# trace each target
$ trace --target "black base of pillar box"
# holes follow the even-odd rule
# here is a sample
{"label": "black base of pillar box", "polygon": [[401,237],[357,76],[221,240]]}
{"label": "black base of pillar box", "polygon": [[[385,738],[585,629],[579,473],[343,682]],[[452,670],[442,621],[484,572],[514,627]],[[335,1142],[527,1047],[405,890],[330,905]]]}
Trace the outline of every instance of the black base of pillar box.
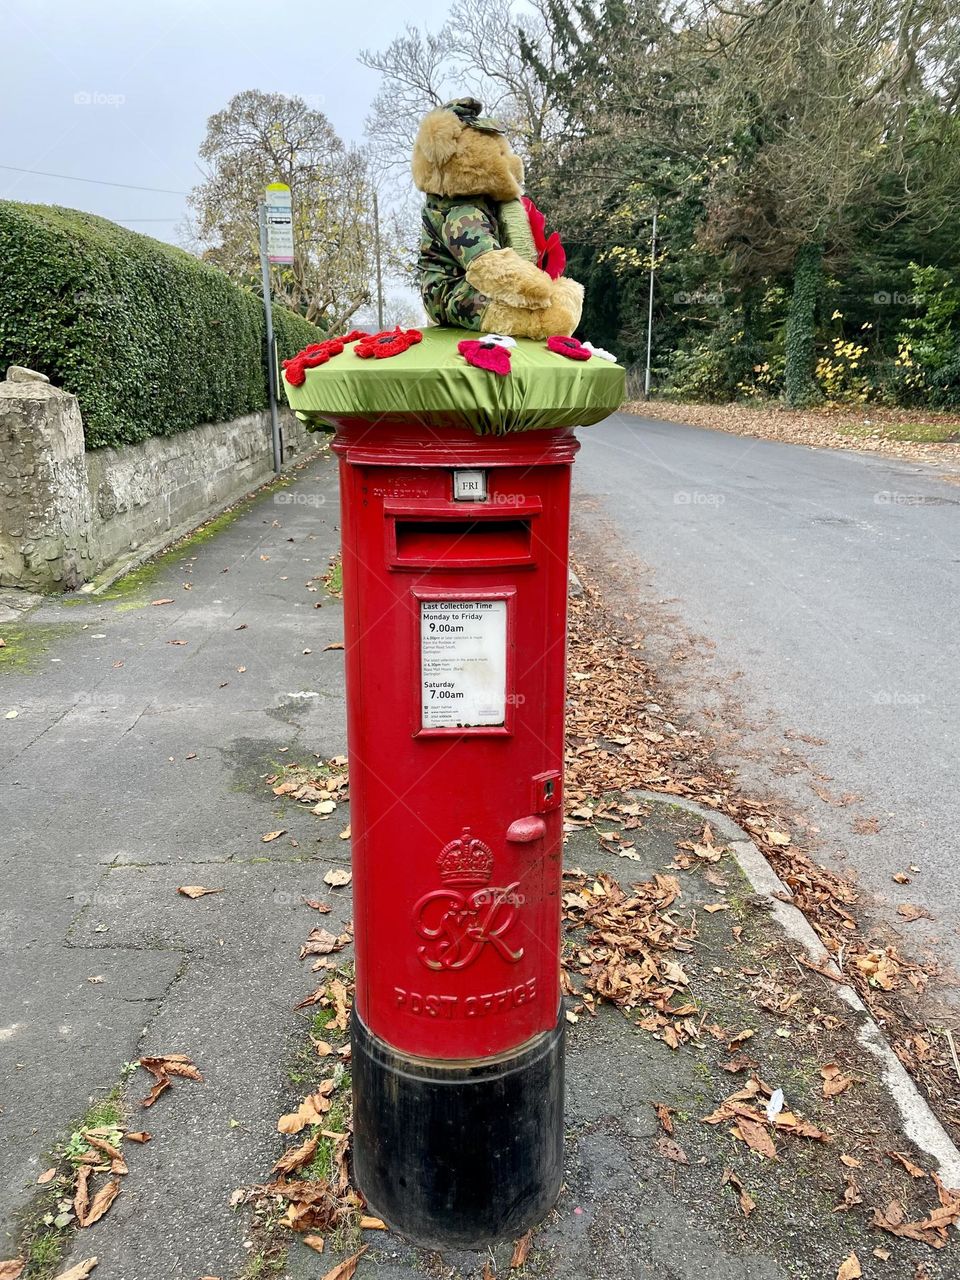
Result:
{"label": "black base of pillar box", "polygon": [[354,1177],[371,1210],[412,1241],[427,1247],[479,1247],[498,1239],[518,1236],[545,1217],[558,1197],[563,1167],[563,1017],[555,1028],[511,1053],[467,1063],[434,1061],[403,1055],[372,1034],[353,1013]]}

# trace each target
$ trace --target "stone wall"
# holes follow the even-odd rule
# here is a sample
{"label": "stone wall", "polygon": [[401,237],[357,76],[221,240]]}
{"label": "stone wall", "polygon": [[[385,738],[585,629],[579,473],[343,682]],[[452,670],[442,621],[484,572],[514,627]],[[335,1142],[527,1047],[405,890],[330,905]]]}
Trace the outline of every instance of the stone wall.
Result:
{"label": "stone wall", "polygon": [[[75,397],[50,385],[44,378],[13,367],[0,387],[0,585],[47,591],[70,589],[152,554],[271,478],[273,467],[269,412],[251,414],[230,423],[207,425],[126,447],[85,452],[81,417]],[[288,410],[281,413],[285,465],[314,450],[319,444]]]}

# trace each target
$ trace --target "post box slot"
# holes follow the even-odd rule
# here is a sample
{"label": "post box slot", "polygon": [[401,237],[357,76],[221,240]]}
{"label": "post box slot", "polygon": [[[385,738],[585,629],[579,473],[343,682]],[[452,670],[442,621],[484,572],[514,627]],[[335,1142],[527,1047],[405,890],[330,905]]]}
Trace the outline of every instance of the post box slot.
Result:
{"label": "post box slot", "polygon": [[532,527],[529,519],[511,517],[504,519],[435,519],[395,518],[395,563],[399,565],[480,567],[532,563]]}

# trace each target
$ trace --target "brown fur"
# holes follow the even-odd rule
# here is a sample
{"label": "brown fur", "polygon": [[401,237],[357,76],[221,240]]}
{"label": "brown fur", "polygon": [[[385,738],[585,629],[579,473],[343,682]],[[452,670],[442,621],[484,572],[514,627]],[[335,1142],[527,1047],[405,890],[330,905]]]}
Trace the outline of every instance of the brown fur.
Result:
{"label": "brown fur", "polygon": [[453,112],[439,108],[428,113],[421,122],[413,152],[412,171],[415,184],[422,192],[443,196],[471,196],[484,195],[496,201],[517,199],[523,191],[523,164],[503,135],[484,133],[463,124]]}
{"label": "brown fur", "polygon": [[510,306],[529,309],[546,307],[551,301],[552,291],[550,278],[533,264],[525,261],[510,247],[485,253],[471,263],[466,272],[466,279],[477,291]]}
{"label": "brown fur", "polygon": [[515,336],[541,340],[554,335],[571,336],[579,323],[581,315],[583,298],[583,286],[569,278],[562,277],[552,282],[552,301],[545,307],[532,309],[512,306],[498,300],[491,300],[483,314],[481,329],[485,332],[511,334]]}

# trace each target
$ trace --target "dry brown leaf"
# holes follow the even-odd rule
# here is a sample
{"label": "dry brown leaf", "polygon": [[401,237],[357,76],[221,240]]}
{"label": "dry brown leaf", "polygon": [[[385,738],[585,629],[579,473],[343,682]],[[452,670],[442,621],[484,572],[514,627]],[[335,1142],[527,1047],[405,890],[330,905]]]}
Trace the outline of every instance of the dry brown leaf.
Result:
{"label": "dry brown leaf", "polygon": [[298,1146],[287,1150],[277,1161],[274,1165],[271,1172],[285,1176],[309,1163],[315,1156],[319,1142],[319,1135],[307,1139]]}
{"label": "dry brown leaf", "polygon": [[509,1264],[510,1269],[518,1269],[524,1265],[532,1248],[533,1230],[531,1229],[518,1240],[515,1243]]}
{"label": "dry brown leaf", "polygon": [[740,1135],[749,1147],[763,1157],[770,1159],[776,1159],[776,1148],[770,1133],[761,1122],[737,1116],[736,1123]]}
{"label": "dry brown leaf", "polygon": [[675,1140],[665,1135],[660,1135],[655,1142],[655,1149],[660,1156],[676,1163],[687,1165],[689,1161],[685,1152]]}
{"label": "dry brown leaf", "polygon": [[860,1280],[863,1274],[859,1260],[855,1252],[851,1252],[848,1256],[841,1264],[838,1270],[836,1280]]}
{"label": "dry brown leaf", "polygon": [[367,1246],[363,1246],[360,1250],[336,1266],[325,1275],[321,1280],[351,1280],[355,1272],[360,1258],[367,1251]]}
{"label": "dry brown leaf", "polygon": [[266,833],[261,837],[261,843],[269,843],[274,841],[284,835],[286,829],[280,829]]}
{"label": "dry brown leaf", "polygon": [[89,1205],[89,1194],[88,1185],[92,1170],[89,1164],[83,1164],[78,1167],[74,1193],[74,1212],[78,1222],[82,1225],[87,1213]]}
{"label": "dry brown leaf", "polygon": [[85,1228],[91,1226],[102,1218],[108,1211],[121,1189],[121,1183],[116,1180],[111,1180],[95,1195],[84,1218],[80,1219],[78,1214],[78,1226]]}
{"label": "dry brown leaf", "polygon": [[[39,1175],[37,1179],[37,1185],[44,1185],[50,1182],[56,1175],[56,1167],[51,1167]],[[0,1276],[0,1280],[2,1280],[2,1276]]]}
{"label": "dry brown leaf", "polygon": [[839,1158],[844,1165],[850,1168],[858,1169],[862,1167],[862,1162],[856,1158],[846,1154],[841,1154]]}
{"label": "dry brown leaf", "polygon": [[495,1263],[488,1259],[484,1263],[481,1275],[481,1280],[496,1280],[496,1274]]}
{"label": "dry brown leaf", "polygon": [[170,604],[175,602],[172,598],[162,598],[151,601],[151,606],[161,606]]}
{"label": "dry brown leaf", "polygon": [[386,1224],[382,1219],[373,1216],[361,1215],[359,1226],[362,1229],[383,1230],[387,1229]]}
{"label": "dry brown leaf", "polygon": [[79,1263],[71,1267],[66,1271],[59,1273],[54,1280],[85,1280],[97,1265],[98,1259],[94,1256]]}
{"label": "dry brown leaf", "polygon": [[123,1135],[126,1140],[139,1144],[144,1144],[152,1140],[152,1136],[149,1132],[143,1131],[128,1131]]}
{"label": "dry brown leaf", "polygon": [[659,1103],[654,1104],[659,1122],[664,1131],[668,1135],[672,1135],[673,1131],[673,1125],[671,1117],[675,1112],[675,1108],[670,1107],[665,1104]]}
{"label": "dry brown leaf", "polygon": [[344,649],[344,642],[332,642],[324,647],[323,651],[340,650]]}
{"label": "dry brown leaf", "polygon": [[733,1187],[738,1197],[740,1210],[745,1218],[749,1217],[755,1208],[757,1204],[744,1187],[740,1179],[732,1169],[726,1167],[723,1174],[722,1185],[729,1185]]}
{"label": "dry brown leaf", "polygon": [[342,868],[335,868],[328,871],[323,878],[325,883],[333,887],[342,887],[347,885],[351,882],[352,876],[351,872]]}
{"label": "dry brown leaf", "polygon": [[26,1266],[26,1259],[19,1258],[0,1261],[0,1280],[18,1280]]}
{"label": "dry brown leaf", "polygon": [[904,1169],[909,1173],[911,1177],[916,1179],[926,1177],[926,1172],[899,1152],[889,1149],[886,1153],[891,1159],[901,1164]]}
{"label": "dry brown leaf", "polygon": [[823,1082],[822,1088],[824,1097],[830,1098],[838,1096],[847,1090],[854,1082],[852,1078],[844,1075],[836,1063],[829,1063],[822,1067],[820,1072]]}
{"label": "dry brown leaf", "polygon": [[932,917],[926,909],[916,904],[906,902],[901,904],[897,908],[897,914],[903,918],[908,922],[914,922],[920,919],[932,919]]}
{"label": "dry brown leaf", "polygon": [[325,1246],[325,1237],[315,1234],[304,1234],[302,1238],[303,1243],[318,1253],[322,1253]]}
{"label": "dry brown leaf", "polygon": [[224,892],[224,888],[213,888],[201,886],[188,885],[177,887],[177,893],[190,899],[194,899],[211,894],[215,894]]}
{"label": "dry brown leaf", "polygon": [[331,910],[330,905],[324,902],[318,900],[305,898],[303,901],[308,907],[317,911],[323,914],[328,914]]}
{"label": "dry brown leaf", "polygon": [[124,1158],[114,1146],[103,1138],[96,1136],[90,1131],[86,1131],[83,1136],[89,1145],[100,1151],[111,1160],[111,1173],[118,1175],[127,1175],[128,1167]]}

